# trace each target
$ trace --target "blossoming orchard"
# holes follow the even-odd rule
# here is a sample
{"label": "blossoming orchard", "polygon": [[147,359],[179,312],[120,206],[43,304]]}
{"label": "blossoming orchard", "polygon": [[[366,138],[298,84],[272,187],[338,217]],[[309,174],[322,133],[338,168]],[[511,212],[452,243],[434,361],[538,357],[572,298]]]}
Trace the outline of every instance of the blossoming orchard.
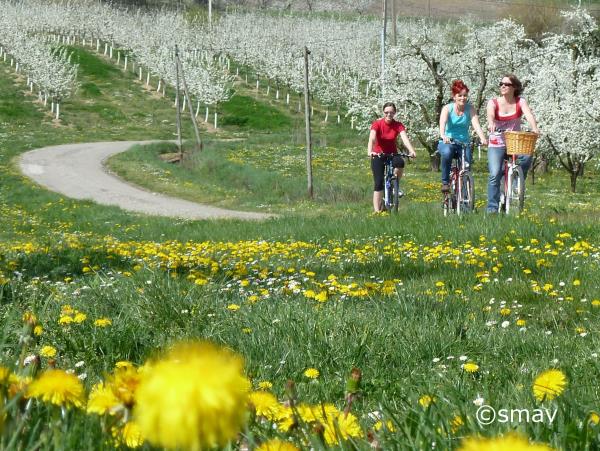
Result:
{"label": "blossoming orchard", "polygon": [[[508,450],[597,449],[600,445],[600,396],[596,379],[600,365],[600,214],[599,155],[600,89],[597,9],[563,5],[553,10],[561,26],[533,40],[516,20],[399,18],[394,42],[382,34],[382,18],[368,15],[370,2],[360,0],[347,10],[339,0],[307,1],[305,12],[246,8],[135,9],[88,1],[0,1],[0,449],[237,449],[241,450],[402,449]],[[486,149],[474,147],[475,209],[470,215],[444,217],[435,166],[440,114],[455,79],[464,80],[485,128],[487,100],[498,95],[498,81],[507,73],[517,74],[540,129],[523,210],[517,215],[483,214],[488,176]],[[58,159],[65,143],[154,140],[103,160],[101,168],[149,191],[222,208],[266,212],[265,220],[165,218],[124,210],[39,184],[20,173],[21,153],[56,145]],[[397,215],[368,213],[373,180],[366,156],[368,130],[386,101],[396,102],[397,115],[418,151],[416,161],[407,161],[400,184],[404,195]],[[306,199],[305,48],[310,88],[314,197]],[[201,128],[202,152],[185,143],[175,164],[173,137],[192,138],[191,120]],[[88,169],[67,161],[63,182]],[[27,173],[45,174],[44,161],[37,161]],[[333,12],[314,14],[317,5],[329,5]]]}

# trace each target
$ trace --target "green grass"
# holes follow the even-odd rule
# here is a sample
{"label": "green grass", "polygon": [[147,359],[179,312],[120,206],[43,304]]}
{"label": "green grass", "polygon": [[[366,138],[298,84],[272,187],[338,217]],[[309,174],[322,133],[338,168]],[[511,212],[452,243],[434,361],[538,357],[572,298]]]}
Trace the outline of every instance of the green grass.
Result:
{"label": "green grass", "polygon": [[[588,167],[576,194],[570,194],[566,176],[557,168],[528,185],[527,212],[519,217],[489,216],[480,213],[443,219],[439,201],[439,174],[429,172],[425,155],[407,167],[403,185],[407,193],[398,216],[370,215],[371,177],[366,155],[366,137],[350,130],[348,124],[321,123],[323,110],[318,104],[314,122],[315,200],[306,199],[302,115],[284,103],[240,83],[237,95],[221,107],[221,129],[202,131],[206,151],[194,154],[181,166],[161,162],[159,154],[175,150],[169,143],[134,148],[111,159],[109,165],[127,179],[152,190],[232,208],[275,212],[281,216],[260,223],[234,220],[186,221],[131,214],[118,209],[70,199],[41,189],[17,173],[14,157],[29,149],[60,143],[122,139],[173,139],[174,127],[172,100],[147,91],[133,75],[115,69],[101,57],[78,49],[81,88],[63,107],[59,125],[24,90],[5,65],[0,64],[0,270],[1,364],[26,374],[13,365],[20,355],[38,354],[45,344],[57,348],[56,367],[86,374],[86,390],[107,377],[117,361],[128,360],[140,365],[170,343],[185,338],[205,338],[241,353],[254,389],[260,381],[272,381],[274,395],[285,401],[287,380],[294,380],[299,402],[331,402],[343,409],[347,377],[353,367],[363,370],[361,393],[351,409],[366,432],[374,429],[367,413],[380,410],[398,432],[375,433],[382,449],[396,449],[457,448],[466,435],[494,436],[516,428],[532,439],[563,449],[596,449],[600,442],[597,426],[588,426],[586,416],[600,405],[595,380],[598,370],[600,295],[597,285],[600,249],[598,222],[600,188],[596,169]],[[73,408],[57,428],[51,425],[61,412],[43,403],[33,402],[27,418],[22,403],[10,404],[0,447],[27,449],[114,449],[104,428],[111,422]],[[557,420],[551,424],[496,423],[485,428],[476,424],[474,400],[479,396],[496,408],[558,407]],[[536,375],[551,367],[564,371],[569,382],[565,393],[552,402],[535,402],[531,388]],[[269,422],[253,422],[244,434],[251,448],[258,442],[279,434]],[[283,436],[302,446],[301,434],[321,450],[313,428],[301,426]],[[477,194],[483,201],[486,178],[485,154],[475,164]],[[34,337],[22,318],[25,312],[34,312],[44,333]],[[68,307],[87,315],[81,323],[59,324]],[[341,444],[339,449],[371,449],[365,438]],[[474,375],[461,370],[461,355],[481,367]],[[437,402],[425,410],[417,400],[427,393]],[[317,368],[321,375],[313,382],[302,374],[309,367]],[[98,318],[110,318],[113,324],[104,328],[93,325]],[[453,432],[451,424],[457,414],[465,424]],[[43,357],[40,368],[47,369],[50,361]],[[183,135],[193,137],[187,123]]]}

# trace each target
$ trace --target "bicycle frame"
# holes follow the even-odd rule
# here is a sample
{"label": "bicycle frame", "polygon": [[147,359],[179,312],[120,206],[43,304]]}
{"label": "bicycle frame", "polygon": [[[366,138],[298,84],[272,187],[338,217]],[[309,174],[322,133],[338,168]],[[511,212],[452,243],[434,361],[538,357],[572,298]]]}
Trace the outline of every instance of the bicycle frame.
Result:
{"label": "bicycle frame", "polygon": [[[385,210],[396,212],[398,211],[399,199],[404,195],[399,187],[399,181],[394,173],[393,160],[393,155],[382,155],[378,158],[385,158],[384,163],[384,189],[383,206]],[[409,155],[400,152],[398,155],[404,158],[409,158]]]}
{"label": "bicycle frame", "polygon": [[503,210],[507,214],[511,214],[511,209],[518,212],[523,208],[524,200],[524,178],[523,173],[518,161],[518,155],[513,154],[511,155],[507,155],[504,161],[504,170],[503,183],[500,201],[499,204],[499,211]]}
{"label": "bicycle frame", "polygon": [[474,192],[473,179],[470,173],[470,166],[467,161],[466,152],[469,144],[451,138],[450,143],[453,146],[460,146],[461,150],[460,159],[453,153],[450,174],[450,191],[444,192],[443,203],[444,215],[446,216],[451,212],[455,212],[459,215],[464,211],[468,209],[473,209],[474,203]]}

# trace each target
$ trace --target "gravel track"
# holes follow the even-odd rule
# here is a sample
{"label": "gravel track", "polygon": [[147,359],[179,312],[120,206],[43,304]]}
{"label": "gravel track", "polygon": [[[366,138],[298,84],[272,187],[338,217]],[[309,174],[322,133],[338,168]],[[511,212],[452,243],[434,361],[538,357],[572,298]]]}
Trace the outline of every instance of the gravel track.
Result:
{"label": "gravel track", "polygon": [[130,184],[108,172],[103,163],[111,156],[124,151],[137,144],[146,144],[153,141],[123,141],[70,144],[46,147],[21,154],[19,165],[22,173],[43,187],[74,199],[89,200],[105,205],[117,206],[125,210],[152,215],[191,219],[221,219],[226,218],[252,220],[266,219],[274,216],[268,214],[228,210],[171,197],[151,192]]}

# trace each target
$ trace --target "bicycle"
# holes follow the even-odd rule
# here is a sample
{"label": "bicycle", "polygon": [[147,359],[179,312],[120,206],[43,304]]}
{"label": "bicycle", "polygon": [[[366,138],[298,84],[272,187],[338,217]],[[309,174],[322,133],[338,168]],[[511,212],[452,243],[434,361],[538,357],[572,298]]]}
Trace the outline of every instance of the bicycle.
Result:
{"label": "bicycle", "polygon": [[396,154],[397,155],[403,158],[410,158],[409,154],[401,153],[395,154],[381,154],[377,155],[377,158],[385,158],[384,163],[385,167],[384,172],[384,195],[382,201],[381,210],[389,211],[397,214],[399,205],[399,199],[403,197],[404,195],[399,186],[399,179],[394,175],[393,158]]}
{"label": "bicycle", "polygon": [[507,214],[514,212],[519,213],[524,209],[525,187],[525,179],[523,170],[520,166],[518,159],[519,155],[524,155],[532,154],[537,136],[536,134],[529,132],[518,132],[502,130],[497,130],[496,133],[504,133],[504,138],[507,148],[503,163],[504,167],[502,177],[500,181],[500,198],[498,211]]}
{"label": "bicycle", "polygon": [[443,201],[442,206],[445,218],[452,212],[458,215],[474,210],[474,179],[471,173],[469,164],[466,158],[466,153],[468,144],[452,138],[449,143],[455,146],[460,146],[461,150],[461,154],[459,159],[453,152],[450,174],[449,190],[443,192]]}

